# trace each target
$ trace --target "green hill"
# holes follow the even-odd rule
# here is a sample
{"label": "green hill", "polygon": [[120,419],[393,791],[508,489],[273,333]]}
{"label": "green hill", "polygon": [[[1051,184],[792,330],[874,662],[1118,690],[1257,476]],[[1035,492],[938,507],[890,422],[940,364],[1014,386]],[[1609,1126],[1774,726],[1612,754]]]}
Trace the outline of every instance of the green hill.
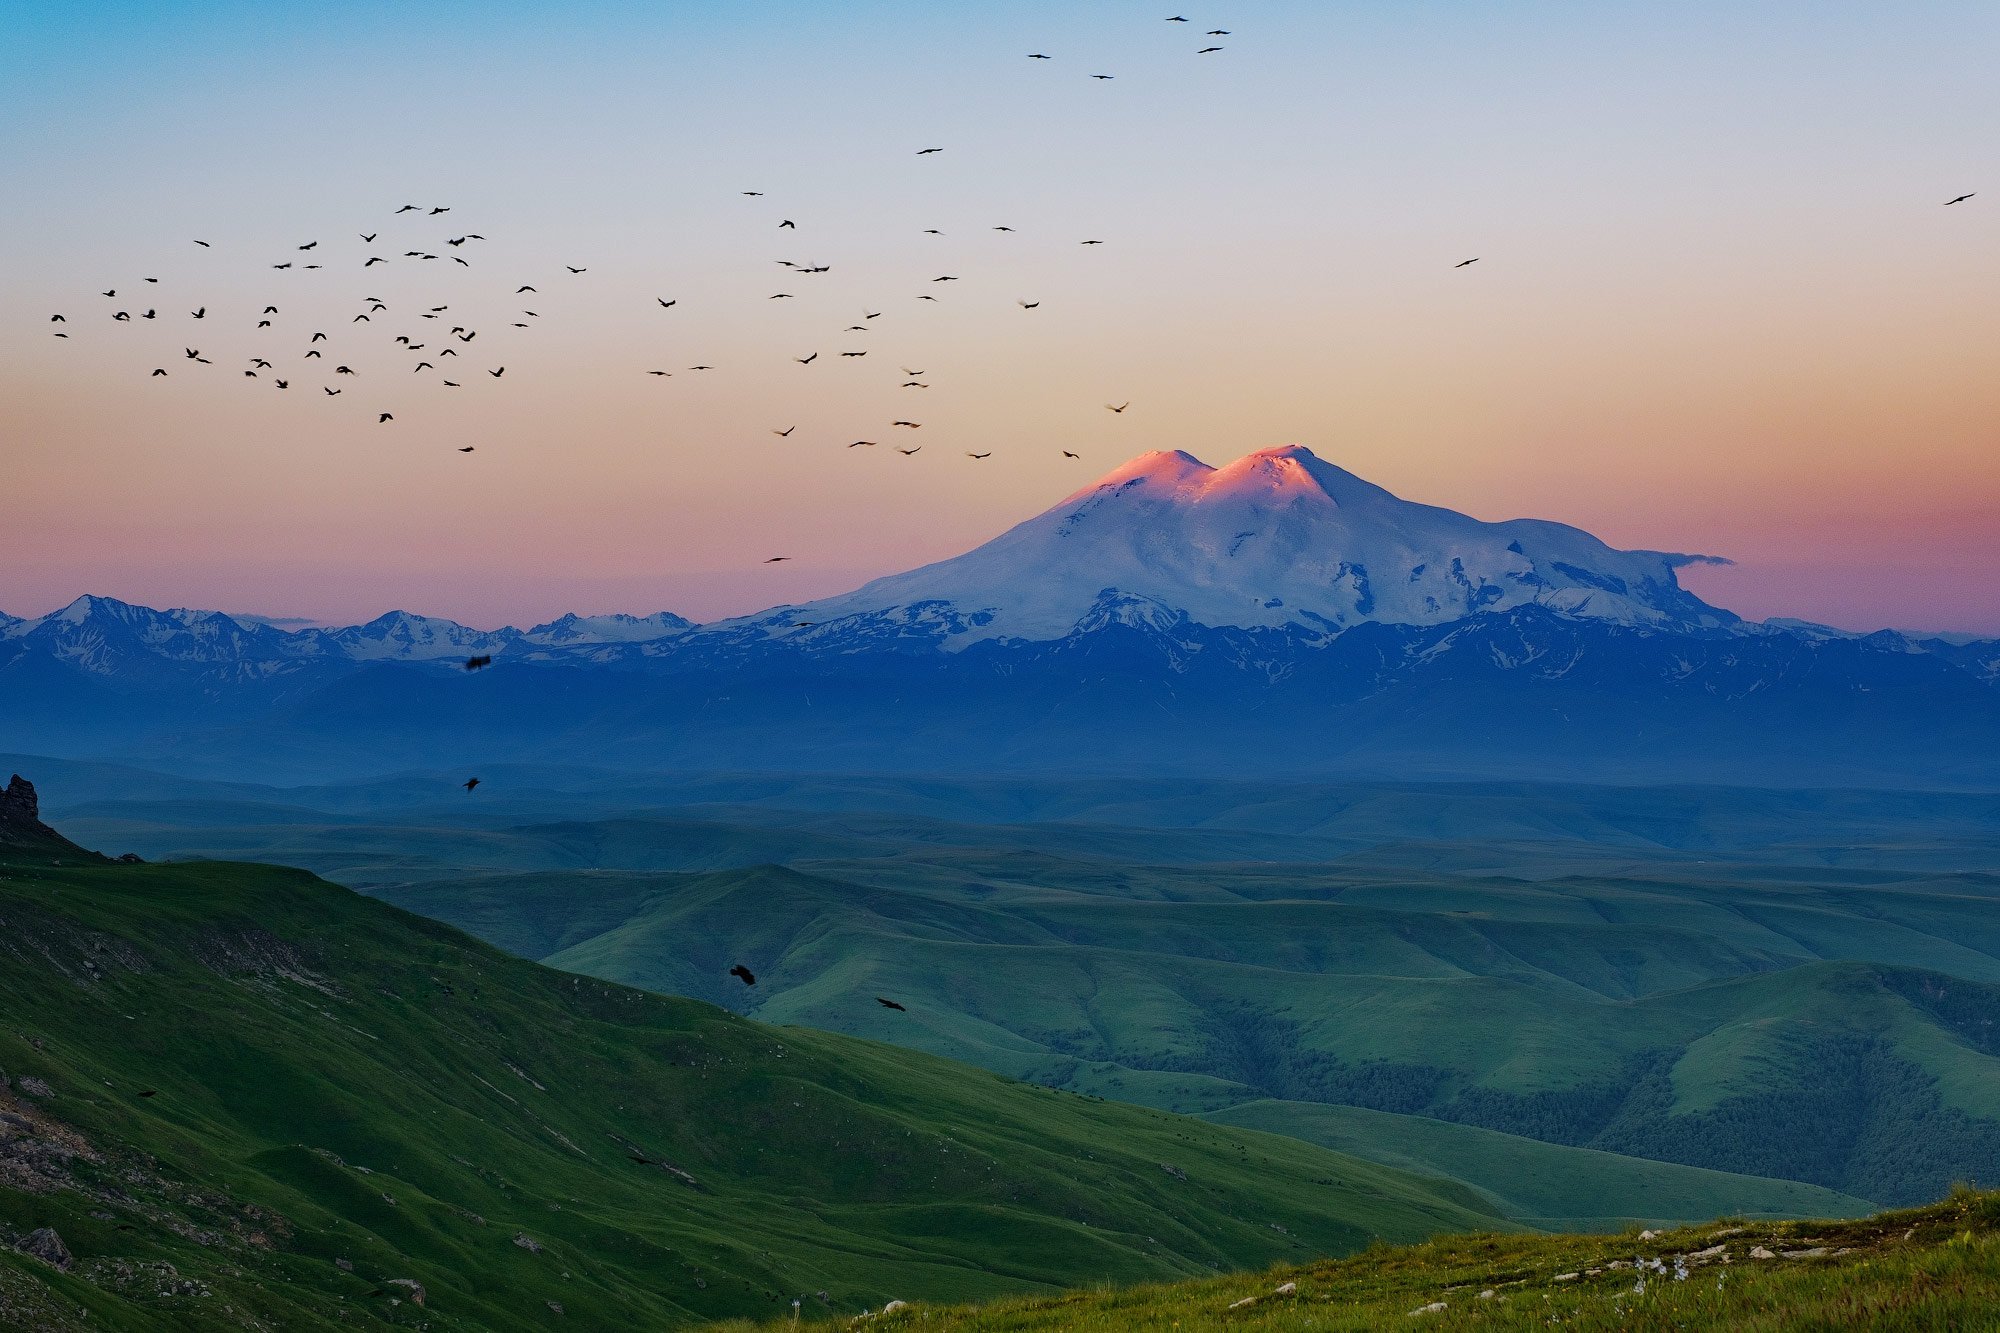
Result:
{"label": "green hill", "polygon": [[[61,864],[41,846],[0,852],[0,1326],[46,1329],[409,1326],[495,1329],[659,1327],[802,1305],[811,1318],[853,1313],[891,1298],[963,1300],[1105,1282],[1142,1282],[1357,1250],[1373,1241],[1502,1224],[1471,1190],[1285,1139],[1030,1086],[894,1046],[747,1021],[711,1006],[552,971],[300,872],[243,864]],[[848,1001],[895,1018],[872,997],[900,993],[889,978]]]}
{"label": "green hill", "polygon": [[1215,1122],[1285,1134],[1374,1161],[1430,1174],[1445,1173],[1479,1190],[1493,1210],[1546,1231],[1613,1231],[1671,1220],[1728,1215],[1751,1217],[1855,1216],[1871,1211],[1866,1201],[1797,1182],[1728,1173],[1588,1149],[1569,1147],[1451,1122],[1349,1106],[1261,1100],[1230,1107],[1206,1117]]}
{"label": "green hill", "polygon": [[[1996,1327],[2000,1310],[2000,1195],[1962,1192],[1929,1207],[1856,1220],[1765,1223],[1726,1219],[1663,1234],[1460,1236],[1408,1247],[1380,1247],[1350,1258],[1190,1282],[1012,1300],[972,1308],[909,1304],[867,1321],[869,1330],[923,1329],[928,1333],[1121,1333],[1130,1330],[1314,1330],[1355,1333],[1402,1327],[1430,1330],[1540,1330],[1553,1327],[1599,1333],[1628,1330],[1727,1329],[1735,1333],[1801,1333],[1864,1328],[1880,1333],[1947,1333]],[[731,1324],[715,1333],[785,1326]]]}
{"label": "green hill", "polygon": [[[557,967],[737,1006],[759,1017],[898,1042],[1029,1080],[1194,1114],[1261,1100],[1349,1105],[1476,1126],[1553,1143],[1747,1175],[1797,1180],[1880,1204],[1933,1198],[1955,1180],[2000,1181],[2000,918],[1992,886],[1973,876],[1741,873],[1667,881],[1648,865],[1635,874],[1531,878],[1323,866],[1152,866],[964,849],[682,875],[606,871],[463,877],[377,889],[386,897]],[[846,997],[890,984],[922,1000],[920,1021],[854,1008]],[[1425,1164],[1509,1198],[1505,1157],[1469,1174],[1463,1159]],[[1628,1203],[1552,1208],[1552,1216],[1647,1216],[1643,1189]],[[752,994],[731,988],[725,969],[742,958],[769,979]]]}

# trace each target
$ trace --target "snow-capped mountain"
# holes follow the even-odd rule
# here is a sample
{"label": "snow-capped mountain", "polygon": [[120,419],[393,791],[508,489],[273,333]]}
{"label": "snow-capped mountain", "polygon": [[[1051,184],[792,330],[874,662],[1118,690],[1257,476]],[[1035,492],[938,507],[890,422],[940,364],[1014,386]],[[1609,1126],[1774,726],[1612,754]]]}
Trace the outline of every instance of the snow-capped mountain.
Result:
{"label": "snow-capped mountain", "polygon": [[590,616],[567,614],[551,622],[536,626],[520,635],[521,642],[547,646],[645,642],[667,637],[693,627],[693,622],[669,612],[659,612],[643,617],[621,614]]}
{"label": "snow-capped mountain", "polygon": [[936,639],[955,649],[986,640],[1050,641],[1112,623],[1254,628],[1290,626],[1325,637],[1367,622],[1428,626],[1529,605],[1584,619],[1687,629],[1722,629],[1740,622],[1678,586],[1675,568],[1714,557],[1615,549],[1580,529],[1537,519],[1487,523],[1452,510],[1406,501],[1296,446],[1256,451],[1218,469],[1179,451],[1144,454],[1037,516],[964,555],[868,583],[851,593],[707,627],[721,635],[745,629],[810,639]]}
{"label": "snow-capped mountain", "polygon": [[685,632],[692,623],[667,611],[644,617],[626,615],[578,616],[573,613],[526,631],[511,626],[486,632],[447,619],[394,610],[358,626],[282,628],[264,617],[239,617],[216,611],[185,609],[156,610],[105,597],[87,595],[48,615],[28,620],[0,614],[0,644],[21,651],[37,650],[87,671],[109,675],[131,670],[139,658],[230,668],[230,674],[269,674],[305,662],[443,661],[478,654],[532,656],[580,646],[630,644]]}

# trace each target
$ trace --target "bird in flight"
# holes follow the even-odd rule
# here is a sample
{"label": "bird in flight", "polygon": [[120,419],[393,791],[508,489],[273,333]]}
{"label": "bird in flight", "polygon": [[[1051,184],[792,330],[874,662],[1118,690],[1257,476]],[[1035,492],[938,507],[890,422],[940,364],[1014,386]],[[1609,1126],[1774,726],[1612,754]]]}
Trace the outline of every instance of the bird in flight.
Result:
{"label": "bird in flight", "polygon": [[925,155],[937,153],[944,150],[939,147],[931,147],[922,150],[918,150],[917,155]]}
{"label": "bird in flight", "polygon": [[199,308],[195,311],[191,312],[191,317],[195,319],[200,319],[205,318],[205,306]]}
{"label": "bird in flight", "polygon": [[922,446],[917,446],[909,449],[898,449],[897,452],[905,456],[910,456],[919,451]]}
{"label": "bird in flight", "polygon": [[778,225],[779,229],[796,229],[796,225],[794,221],[787,219],[781,221]]}
{"label": "bird in flight", "polygon": [[581,274],[588,271],[587,269],[578,267],[564,265],[572,274]]}
{"label": "bird in flight", "polygon": [[504,375],[506,367],[487,371],[493,377],[498,378]]}
{"label": "bird in flight", "polygon": [[1200,54],[1204,54],[1216,52],[1223,50],[1224,48],[1220,46],[1212,46],[1207,48],[1203,48],[1196,53]]}
{"label": "bird in flight", "polygon": [[471,777],[463,785],[464,789],[469,793],[475,789],[482,782],[478,777]]}
{"label": "bird in flight", "polygon": [[892,1000],[878,996],[876,999],[877,1003],[887,1008],[902,1012],[907,1012],[905,1006]]}
{"label": "bird in flight", "polygon": [[1038,53],[1031,53],[1026,57],[1031,59],[1044,60],[1053,59],[1049,55]]}
{"label": "bird in flight", "polygon": [[771,557],[762,562],[765,563],[776,563],[783,562],[793,559],[790,557]]}
{"label": "bird in flight", "polygon": [[364,243],[372,243],[376,238],[379,233],[369,233],[365,234],[359,234]]}
{"label": "bird in flight", "polygon": [[972,453],[968,452],[967,457],[974,459],[984,459],[991,456],[990,451],[982,453]]}
{"label": "bird in flight", "polygon": [[905,420],[898,420],[891,423],[893,427],[921,428],[921,423]]}
{"label": "bird in flight", "polygon": [[851,358],[860,357],[864,357],[868,353],[865,351],[844,351],[839,354],[843,357]]}
{"label": "bird in flight", "polygon": [[1947,201],[1945,206],[1950,206],[1970,199],[1976,196],[1976,192],[1961,195],[1951,200]]}
{"label": "bird in flight", "polygon": [[434,207],[429,211],[429,215],[434,216],[442,214],[451,211],[447,205],[442,207]]}
{"label": "bird in flight", "polygon": [[535,292],[538,290],[532,286],[524,285],[516,289],[516,294],[531,292]]}
{"label": "bird in flight", "polygon": [[745,985],[754,987],[756,983],[755,975],[745,965],[737,964],[730,969],[728,974],[742,980]]}
{"label": "bird in flight", "polygon": [[1214,36],[1227,35],[1231,35],[1230,30],[1210,30],[1204,35]]}
{"label": "bird in flight", "polygon": [[672,373],[662,370],[651,370],[647,372],[650,376],[662,377],[670,377]]}
{"label": "bird in flight", "polygon": [[164,377],[169,374],[164,368],[155,368],[152,372],[152,377]]}
{"label": "bird in flight", "polygon": [[677,304],[677,299],[671,300],[656,298],[656,300],[662,308],[671,308]]}
{"label": "bird in flight", "polygon": [[492,659],[490,655],[476,655],[468,658],[464,664],[464,669],[469,672],[477,671],[491,664]]}
{"label": "bird in flight", "polygon": [[1463,267],[1478,262],[1478,257],[1462,261],[1452,267],[1456,268]]}
{"label": "bird in flight", "polygon": [[1094,74],[1090,76],[1093,80],[1107,81],[1112,80],[1115,76],[1100,74]]}
{"label": "bird in flight", "polygon": [[1123,413],[1130,405],[1129,399],[1126,403],[1114,406],[1109,404],[1105,405],[1107,409],[1115,413]]}
{"label": "bird in flight", "polygon": [[1063,457],[1080,460],[1080,455],[1067,450],[1062,450]]}
{"label": "bird in flight", "polygon": [[317,246],[318,242],[314,241],[297,247],[300,251],[309,251],[313,249]]}
{"label": "bird in flight", "polygon": [[1093,240],[1085,240],[1079,243],[1087,246],[1096,245],[1102,245],[1104,241],[1092,239]]}
{"label": "bird in flight", "polygon": [[378,420],[378,424],[390,422],[394,420],[392,414],[384,412],[379,414]]}
{"label": "bird in flight", "polygon": [[337,396],[343,391],[339,389],[330,388],[323,386],[323,392],[328,396]]}
{"label": "bird in flight", "polygon": [[210,243],[197,239],[192,242],[205,248],[210,248]]}
{"label": "bird in flight", "polygon": [[1039,301],[1031,302],[1023,300],[1017,303],[1024,309],[1032,309],[1037,308],[1042,303]]}
{"label": "bird in flight", "polygon": [[411,211],[421,211],[421,206],[412,204],[407,204],[394,211],[398,214]]}
{"label": "bird in flight", "polygon": [[1175,22],[1180,22],[1184,23],[1190,21],[1183,16],[1170,16],[1164,21]]}
{"label": "bird in flight", "polygon": [[474,451],[476,447],[470,446],[458,447],[458,452],[469,453]]}
{"label": "bird in flight", "polygon": [[386,258],[379,256],[375,256],[364,262],[364,268],[377,263],[387,263]]}
{"label": "bird in flight", "polygon": [[795,358],[798,363],[804,365],[808,365],[817,359],[820,353],[816,352],[805,358]]}
{"label": "bird in flight", "polygon": [[779,430],[774,429],[772,433],[782,438],[788,437],[796,428],[795,426]]}

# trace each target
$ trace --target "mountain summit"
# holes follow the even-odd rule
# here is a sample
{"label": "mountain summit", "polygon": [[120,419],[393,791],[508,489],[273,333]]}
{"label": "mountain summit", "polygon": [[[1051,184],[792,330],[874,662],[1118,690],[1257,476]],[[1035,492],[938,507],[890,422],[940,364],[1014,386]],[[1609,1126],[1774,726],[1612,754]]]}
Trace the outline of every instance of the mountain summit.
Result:
{"label": "mountain summit", "polygon": [[1712,557],[1614,549],[1581,529],[1537,519],[1487,523],[1455,511],[1406,501],[1296,446],[1259,450],[1217,469],[1181,451],[1155,451],[1134,459],[1045,512],[962,556],[873,581],[848,594],[755,616],[748,621],[774,633],[851,618],[899,621],[949,635],[953,647],[994,638],[1051,640],[1113,620],[1243,627],[1293,625],[1330,634],[1366,621],[1426,626],[1533,604],[1569,617],[1689,629],[1722,628],[1738,620],[1680,588],[1674,570]]}

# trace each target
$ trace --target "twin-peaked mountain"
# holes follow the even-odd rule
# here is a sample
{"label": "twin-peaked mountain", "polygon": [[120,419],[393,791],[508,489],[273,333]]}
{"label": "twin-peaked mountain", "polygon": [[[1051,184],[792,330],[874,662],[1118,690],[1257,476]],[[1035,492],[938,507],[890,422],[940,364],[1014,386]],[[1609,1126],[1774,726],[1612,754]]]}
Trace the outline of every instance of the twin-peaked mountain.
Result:
{"label": "twin-peaked mountain", "polygon": [[[1492,523],[1405,500],[1295,447],[1254,452],[1218,470],[1180,452],[1146,454],[975,550],[834,597],[698,626],[675,615],[578,617],[492,632],[398,611],[352,628],[303,627],[206,611],[156,611],[94,596],[35,620],[0,617],[0,748],[152,758],[301,775],[489,759],[578,759],[637,766],[1070,769],[1589,775],[1738,781],[1983,783],[2000,777],[2000,644],[1852,635],[1794,622],[1747,623],[1680,588],[1675,569],[1710,557],[1614,549],[1578,528],[1536,519]],[[490,654],[494,668],[470,676],[460,663]]]}
{"label": "twin-peaked mountain", "polygon": [[1562,615],[1628,624],[1710,629],[1737,624],[1736,616],[1703,603],[1677,585],[1675,567],[1711,557],[1618,551],[1575,527],[1533,519],[1488,524],[1448,509],[1410,503],[1295,446],[1251,453],[1218,470],[1180,451],[1144,454],[1036,517],[965,555],[869,583],[849,594],[750,618],[752,624],[778,629],[800,620],[837,628],[853,620],[894,620],[946,628],[958,646],[993,639],[1048,641],[1134,615],[1161,625],[1181,621],[1213,627],[1292,627],[1323,637],[1369,621],[1423,627],[1531,605]]}

